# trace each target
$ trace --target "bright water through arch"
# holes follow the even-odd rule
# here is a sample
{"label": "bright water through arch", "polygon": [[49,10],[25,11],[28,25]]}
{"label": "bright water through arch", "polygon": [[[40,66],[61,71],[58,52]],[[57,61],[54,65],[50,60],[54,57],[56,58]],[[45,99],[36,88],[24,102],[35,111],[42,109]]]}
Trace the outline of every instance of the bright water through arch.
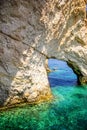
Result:
{"label": "bright water through arch", "polygon": [[48,64],[49,67],[52,72],[51,71],[48,75],[48,79],[51,87],[60,86],[74,86],[78,84],[77,76],[73,71],[67,64],[67,62],[55,59],[49,59]]}

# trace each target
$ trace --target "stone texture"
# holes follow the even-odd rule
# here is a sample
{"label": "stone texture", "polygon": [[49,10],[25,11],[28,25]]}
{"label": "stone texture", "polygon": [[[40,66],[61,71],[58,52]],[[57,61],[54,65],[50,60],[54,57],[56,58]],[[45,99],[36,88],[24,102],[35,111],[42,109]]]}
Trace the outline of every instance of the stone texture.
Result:
{"label": "stone texture", "polygon": [[86,16],[85,1],[83,0],[41,0],[18,0],[4,0],[0,2],[0,106],[13,104],[27,101],[31,103],[36,102],[42,100],[50,99],[52,96],[49,85],[47,77],[46,66],[46,59],[53,57],[64,60],[72,64],[73,69],[78,68],[79,76],[83,82],[82,77],[86,77],[84,82],[87,82],[87,77],[86,79],[87,73],[87,27]]}

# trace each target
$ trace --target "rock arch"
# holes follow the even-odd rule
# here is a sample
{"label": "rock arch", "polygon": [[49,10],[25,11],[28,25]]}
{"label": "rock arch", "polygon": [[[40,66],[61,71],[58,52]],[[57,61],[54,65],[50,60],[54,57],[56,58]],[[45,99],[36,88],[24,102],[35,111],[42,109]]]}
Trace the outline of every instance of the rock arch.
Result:
{"label": "rock arch", "polygon": [[[6,105],[10,105],[22,102],[27,102],[32,103],[52,98],[52,96],[47,78],[45,62],[48,58],[54,57],[58,59],[62,59],[70,63],[75,70],[80,70],[80,77],[82,82],[82,77],[85,77],[84,84],[87,80],[87,52],[87,29],[84,22],[85,14],[85,4],[84,0],[77,0],[79,1],[71,0],[70,1],[64,0],[59,1],[53,0],[41,0],[43,1],[37,0],[19,0],[21,1],[13,0],[5,0],[0,2],[0,106]],[[83,34],[84,31],[84,36]]]}

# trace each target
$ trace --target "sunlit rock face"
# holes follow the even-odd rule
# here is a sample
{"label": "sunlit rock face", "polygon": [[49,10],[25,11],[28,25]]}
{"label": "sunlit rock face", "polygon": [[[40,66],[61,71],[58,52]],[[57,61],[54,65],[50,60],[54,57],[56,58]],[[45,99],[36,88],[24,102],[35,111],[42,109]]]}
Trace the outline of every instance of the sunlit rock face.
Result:
{"label": "sunlit rock face", "polygon": [[46,68],[47,66],[45,62],[47,58],[54,57],[58,59],[62,59],[68,61],[75,70],[77,74],[86,77],[80,80],[84,82],[84,84],[87,80],[87,37],[87,32],[86,11],[86,5],[84,0],[69,0],[71,1],[65,0],[31,0],[4,0],[0,2],[0,106],[7,105],[11,105],[17,103],[23,102],[27,102],[31,103],[41,101],[48,99],[52,97],[47,78]]}

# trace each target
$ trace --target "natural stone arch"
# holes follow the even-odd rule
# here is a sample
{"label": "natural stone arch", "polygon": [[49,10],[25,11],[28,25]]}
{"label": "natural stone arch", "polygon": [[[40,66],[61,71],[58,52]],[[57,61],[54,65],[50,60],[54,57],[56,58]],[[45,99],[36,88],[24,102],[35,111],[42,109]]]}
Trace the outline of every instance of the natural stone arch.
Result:
{"label": "natural stone arch", "polygon": [[[0,55],[0,86],[0,106],[23,102],[27,102],[32,103],[52,98],[52,96],[47,78],[47,72],[46,74],[45,64],[46,58],[55,57],[55,58],[64,60],[68,62],[70,61],[73,67],[77,66],[81,73],[81,77],[83,76],[87,77],[87,68],[86,64],[87,62],[86,58],[87,54],[87,30],[85,26],[85,20],[84,22],[85,14],[85,4],[84,0],[79,0],[77,1],[73,0],[69,1],[65,0],[64,1],[48,0],[50,1],[42,0],[44,1],[37,0],[39,1],[31,0],[33,1],[27,0],[20,0],[22,1],[12,0],[8,1],[4,0],[5,1],[0,2]],[[84,36],[82,35],[84,31]],[[79,1],[79,6],[78,4]]]}

